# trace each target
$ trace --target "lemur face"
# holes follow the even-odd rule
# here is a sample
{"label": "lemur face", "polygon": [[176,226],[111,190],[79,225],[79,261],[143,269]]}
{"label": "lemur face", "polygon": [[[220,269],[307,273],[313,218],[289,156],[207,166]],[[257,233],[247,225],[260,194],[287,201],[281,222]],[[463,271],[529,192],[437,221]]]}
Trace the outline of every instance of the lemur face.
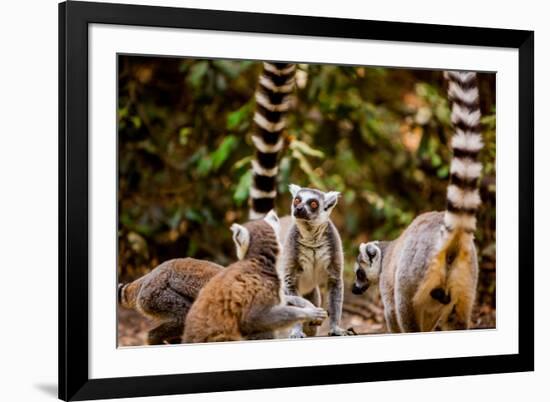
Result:
{"label": "lemur face", "polygon": [[297,220],[306,221],[313,224],[320,224],[327,221],[333,208],[337,203],[340,193],[335,191],[325,193],[316,189],[306,188],[302,188],[292,183],[289,188],[293,198],[291,209],[291,215]]}
{"label": "lemur face", "polygon": [[352,293],[358,295],[363,294],[371,284],[375,284],[378,282],[381,268],[381,250],[375,240],[374,242],[362,243],[359,247],[359,254],[356,261],[354,269],[355,273],[355,281],[352,288]]}

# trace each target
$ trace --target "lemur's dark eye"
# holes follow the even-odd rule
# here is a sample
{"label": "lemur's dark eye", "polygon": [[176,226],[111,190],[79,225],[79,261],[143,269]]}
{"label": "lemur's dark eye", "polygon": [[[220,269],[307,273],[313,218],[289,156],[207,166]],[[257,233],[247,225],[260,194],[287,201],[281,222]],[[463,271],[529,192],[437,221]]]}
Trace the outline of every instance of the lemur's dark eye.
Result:
{"label": "lemur's dark eye", "polygon": [[299,203],[300,205],[301,199],[298,197],[297,196],[294,200],[294,202],[293,202],[296,207]]}
{"label": "lemur's dark eye", "polygon": [[310,207],[314,210],[318,208],[318,202],[314,200],[310,202]]}

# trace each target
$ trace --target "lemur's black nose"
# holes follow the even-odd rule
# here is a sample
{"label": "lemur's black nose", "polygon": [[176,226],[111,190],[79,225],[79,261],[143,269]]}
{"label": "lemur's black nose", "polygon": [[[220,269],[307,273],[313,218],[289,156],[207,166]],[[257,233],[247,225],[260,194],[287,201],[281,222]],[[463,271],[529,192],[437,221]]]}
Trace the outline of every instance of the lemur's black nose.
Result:
{"label": "lemur's black nose", "polygon": [[295,207],[294,211],[294,215],[297,217],[301,218],[305,218],[307,214],[306,210],[304,206],[305,205],[299,205]]}
{"label": "lemur's black nose", "polygon": [[352,289],[352,293],[356,295],[360,295],[362,294],[368,289],[369,285],[370,284],[366,284],[362,286],[359,286],[355,283],[354,282]]}

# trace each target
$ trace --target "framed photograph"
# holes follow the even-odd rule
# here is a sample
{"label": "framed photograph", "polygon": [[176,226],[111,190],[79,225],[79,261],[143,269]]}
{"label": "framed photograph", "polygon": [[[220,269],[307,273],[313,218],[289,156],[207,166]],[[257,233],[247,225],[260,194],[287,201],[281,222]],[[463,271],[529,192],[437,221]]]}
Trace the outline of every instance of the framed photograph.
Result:
{"label": "framed photograph", "polygon": [[528,371],[534,370],[533,154],[534,148],[534,32],[527,31],[69,1],[59,5],[59,397],[66,401]]}

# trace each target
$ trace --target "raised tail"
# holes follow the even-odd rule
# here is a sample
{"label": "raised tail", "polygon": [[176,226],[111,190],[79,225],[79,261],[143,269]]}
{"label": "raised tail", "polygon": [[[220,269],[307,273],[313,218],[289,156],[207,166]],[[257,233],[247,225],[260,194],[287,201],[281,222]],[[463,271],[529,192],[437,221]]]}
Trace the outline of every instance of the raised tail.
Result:
{"label": "raised tail", "polygon": [[451,120],[454,127],[454,132],[451,143],[453,154],[450,170],[450,180],[447,190],[447,205],[444,220],[446,230],[451,233],[461,231],[472,234],[476,228],[476,213],[481,201],[479,194],[478,184],[482,169],[482,164],[476,160],[483,146],[483,142],[480,129],[480,122],[481,114],[479,104],[479,93],[476,72],[469,72],[447,71],[446,76],[449,82],[448,91],[448,97],[451,104]]}
{"label": "raised tail", "polygon": [[448,81],[448,96],[451,106],[451,120],[454,127],[454,131],[451,141],[451,146],[453,154],[450,169],[450,179],[447,189],[447,204],[443,224],[446,235],[442,240],[442,246],[434,262],[435,271],[439,272],[440,284],[431,290],[430,296],[444,305],[450,304],[451,296],[445,285],[448,267],[466,264],[470,261],[469,250],[471,235],[476,230],[476,214],[481,202],[479,194],[478,184],[482,169],[482,165],[477,159],[479,153],[483,147],[483,142],[480,129],[480,122],[481,114],[479,104],[479,93],[476,72],[468,72],[448,71],[444,74]]}
{"label": "raised tail", "polygon": [[261,218],[274,207],[276,195],[276,181],[278,170],[278,155],[284,144],[283,133],[286,127],[286,115],[291,105],[291,98],[295,82],[296,65],[289,63],[272,63],[264,62],[262,72],[259,78],[259,83],[255,94],[256,108],[254,115],[254,127],[252,138],[256,150],[254,160],[252,161],[253,179],[250,191],[250,209],[249,216],[251,220]]}

